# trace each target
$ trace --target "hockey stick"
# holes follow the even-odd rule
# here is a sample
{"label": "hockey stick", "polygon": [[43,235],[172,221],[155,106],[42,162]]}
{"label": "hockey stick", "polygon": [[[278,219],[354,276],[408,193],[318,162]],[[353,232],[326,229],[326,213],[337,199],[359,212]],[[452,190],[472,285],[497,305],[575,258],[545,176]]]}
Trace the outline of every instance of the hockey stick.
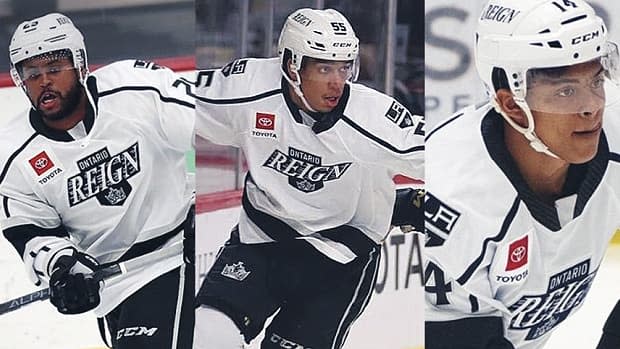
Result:
{"label": "hockey stick", "polygon": [[[98,270],[92,273],[94,279],[98,281],[105,281],[124,274],[132,270],[136,270],[152,263],[157,259],[163,259],[177,255],[182,255],[183,247],[183,243],[176,243],[173,245],[123,262],[113,264]],[[47,300],[50,296],[49,288],[44,288],[0,304],[0,315],[17,310],[24,306],[40,301]]]}

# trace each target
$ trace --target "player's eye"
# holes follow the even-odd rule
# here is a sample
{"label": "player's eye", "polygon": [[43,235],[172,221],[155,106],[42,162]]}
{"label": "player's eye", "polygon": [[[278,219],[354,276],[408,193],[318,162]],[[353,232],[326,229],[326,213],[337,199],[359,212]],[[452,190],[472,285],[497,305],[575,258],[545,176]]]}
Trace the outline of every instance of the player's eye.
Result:
{"label": "player's eye", "polygon": [[59,66],[50,66],[49,68],[48,66],[47,72],[50,73],[55,74],[61,72],[63,69],[63,67]]}
{"label": "player's eye", "polygon": [[331,68],[328,66],[319,66],[319,70],[318,68],[319,73],[324,74],[329,74],[331,72]]}
{"label": "player's eye", "polygon": [[592,81],[592,88],[597,89],[602,88],[604,85],[605,80],[604,76],[599,76]]}
{"label": "player's eye", "polygon": [[30,73],[32,74],[28,75],[27,79],[30,80],[37,80],[41,75],[41,73]]}
{"label": "player's eye", "polygon": [[41,76],[41,72],[37,69],[25,69],[23,73],[23,79],[28,81],[32,81],[36,80]]}
{"label": "player's eye", "polygon": [[574,95],[575,93],[575,89],[572,87],[566,87],[556,91],[556,95],[560,97],[570,97]]}

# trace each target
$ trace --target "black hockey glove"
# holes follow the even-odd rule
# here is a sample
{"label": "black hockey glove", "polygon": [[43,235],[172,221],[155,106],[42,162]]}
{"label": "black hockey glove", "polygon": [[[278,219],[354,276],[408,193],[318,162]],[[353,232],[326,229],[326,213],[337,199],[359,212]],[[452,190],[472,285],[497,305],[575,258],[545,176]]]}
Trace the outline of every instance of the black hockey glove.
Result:
{"label": "black hockey glove", "polygon": [[600,340],[596,349],[615,349],[620,348],[620,300],[614,308],[610,314],[604,326],[603,334]]}
{"label": "black hockey glove", "polygon": [[[424,201],[425,189],[404,188],[406,189],[397,189],[396,196],[391,223],[394,226],[400,226],[402,231],[407,232],[414,230],[420,232],[424,232]],[[409,226],[409,229],[402,229],[402,228]]]}
{"label": "black hockey glove", "polygon": [[[94,279],[92,273],[96,268],[98,263],[90,256],[73,249],[72,254],[60,256],[55,263],[50,278],[49,286],[50,288],[50,300],[60,313],[65,314],[79,314],[93,309],[99,305],[100,301],[99,291],[100,287],[99,280]],[[77,272],[71,269],[76,269],[87,273]]]}

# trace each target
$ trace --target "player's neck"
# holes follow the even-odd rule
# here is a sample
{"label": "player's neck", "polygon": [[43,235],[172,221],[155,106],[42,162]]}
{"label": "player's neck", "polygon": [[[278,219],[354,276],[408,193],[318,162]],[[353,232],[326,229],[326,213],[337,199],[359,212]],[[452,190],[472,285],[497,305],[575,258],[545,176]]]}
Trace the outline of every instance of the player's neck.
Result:
{"label": "player's neck", "polygon": [[87,111],[87,98],[85,94],[82,94],[79,102],[74,111],[67,116],[61,119],[55,120],[51,120],[43,117],[43,122],[49,127],[56,130],[64,131],[69,130],[72,128],[85,118]]}
{"label": "player's neck", "polygon": [[539,196],[545,202],[552,203],[561,195],[568,173],[569,163],[563,160],[554,158],[546,154],[535,151],[530,145],[523,135],[519,133],[508,125],[505,129],[505,142],[508,150],[516,164],[520,173],[531,190]]}

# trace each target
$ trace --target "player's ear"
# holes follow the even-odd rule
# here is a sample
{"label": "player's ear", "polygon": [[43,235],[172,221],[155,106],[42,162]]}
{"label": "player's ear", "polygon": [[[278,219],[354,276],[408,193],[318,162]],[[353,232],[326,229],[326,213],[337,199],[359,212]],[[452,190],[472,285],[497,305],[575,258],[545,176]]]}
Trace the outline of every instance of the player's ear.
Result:
{"label": "player's ear", "polygon": [[496,101],[498,105],[502,110],[506,116],[510,117],[515,123],[522,127],[527,127],[527,118],[524,112],[514,100],[512,93],[509,89],[500,89],[496,91]]}
{"label": "player's ear", "polygon": [[294,73],[295,66],[294,65],[292,62],[293,61],[289,58],[286,64],[287,72],[288,76],[290,77],[292,81],[297,81],[297,74]]}

